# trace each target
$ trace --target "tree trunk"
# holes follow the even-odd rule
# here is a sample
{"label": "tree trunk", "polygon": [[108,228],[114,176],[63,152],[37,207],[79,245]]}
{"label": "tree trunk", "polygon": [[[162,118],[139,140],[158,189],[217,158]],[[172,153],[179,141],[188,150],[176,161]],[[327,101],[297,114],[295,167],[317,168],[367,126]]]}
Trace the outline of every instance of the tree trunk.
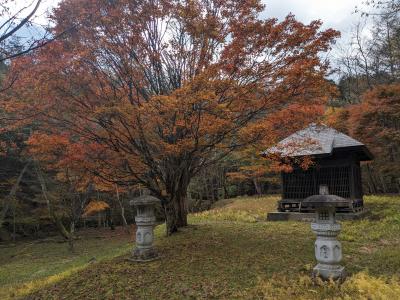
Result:
{"label": "tree trunk", "polygon": [[174,194],[169,197],[166,204],[164,204],[164,212],[165,210],[167,236],[177,232],[180,227],[184,227],[188,225],[187,220],[187,201],[186,197],[187,191],[187,186],[179,188]]}
{"label": "tree trunk", "polygon": [[182,227],[187,226],[187,190],[190,183],[191,176],[189,172],[189,166],[181,166],[177,171],[175,166],[171,166],[168,173],[168,176],[165,181],[165,190],[166,194],[163,199],[163,207],[165,212],[166,224],[166,232],[168,236],[178,231],[179,228]]}
{"label": "tree trunk", "polygon": [[115,230],[115,228],[112,215],[113,215],[111,208],[110,208],[105,211],[106,215],[106,220],[108,224],[109,225],[111,230]]}
{"label": "tree trunk", "polygon": [[74,238],[75,226],[75,222],[73,221],[71,221],[70,226],[70,232],[68,234],[67,238],[69,247],[69,251],[73,253],[74,253],[75,249],[74,248]]}
{"label": "tree trunk", "polygon": [[[35,166],[35,170],[41,187],[43,198],[44,196],[48,208],[49,214],[56,226],[56,227],[63,238],[68,242],[69,246],[69,250],[74,253],[74,247],[73,242],[74,236],[73,232],[68,232],[61,220],[56,214],[54,210],[51,202],[47,194],[47,189],[44,178],[38,166]],[[71,225],[70,229],[74,231],[74,225],[72,222]]]}
{"label": "tree trunk", "polygon": [[372,188],[371,192],[374,194],[378,193],[377,192],[377,188],[375,182],[370,165],[368,163],[366,166],[368,177],[370,182],[371,190]]}
{"label": "tree trunk", "polygon": [[116,195],[117,201],[119,205],[120,209],[120,213],[121,215],[123,225],[128,234],[130,234],[130,230],[125,216],[125,209],[122,202],[120,198],[118,187],[119,186],[115,185],[116,191]]}
{"label": "tree trunk", "polygon": [[69,251],[73,253],[75,252],[74,244],[74,240],[71,236],[69,239],[68,237],[68,247]]}
{"label": "tree trunk", "polygon": [[176,202],[171,199],[164,204],[164,209],[166,221],[166,235],[169,236],[174,233],[178,231],[178,207],[176,207]]}
{"label": "tree trunk", "polygon": [[28,168],[28,167],[31,162],[29,160],[25,165],[23,169],[21,171],[17,179],[10,192],[5,199],[4,202],[3,208],[0,214],[0,229],[1,229],[5,218],[9,209],[11,201],[11,199],[15,199],[16,193],[23,177]]}
{"label": "tree trunk", "polygon": [[13,241],[15,244],[16,238],[16,202],[14,197],[13,215]]}
{"label": "tree trunk", "polygon": [[258,178],[253,178],[253,181],[257,195],[260,196],[262,195],[262,188],[258,180],[256,179]]}
{"label": "tree trunk", "polygon": [[179,205],[178,214],[178,223],[177,221],[178,228],[180,227],[184,227],[188,225],[187,220],[187,197],[186,191],[183,192],[179,194],[179,198],[177,200]]}
{"label": "tree trunk", "polygon": [[379,172],[379,178],[381,182],[383,194],[384,193],[386,194],[388,190],[386,186],[386,185],[385,181],[381,172]]}
{"label": "tree trunk", "polygon": [[400,195],[400,178],[397,178],[396,187],[397,185],[398,192]]}

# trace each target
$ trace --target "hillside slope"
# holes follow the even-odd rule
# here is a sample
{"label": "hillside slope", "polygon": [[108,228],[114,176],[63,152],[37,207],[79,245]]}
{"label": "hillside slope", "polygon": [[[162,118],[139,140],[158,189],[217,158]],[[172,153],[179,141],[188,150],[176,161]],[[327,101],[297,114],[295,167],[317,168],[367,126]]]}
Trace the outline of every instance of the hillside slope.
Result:
{"label": "hillside slope", "polygon": [[27,299],[233,299],[271,298],[276,299],[320,299],[327,298],[350,299],[396,299],[400,293],[400,280],[398,276],[400,267],[400,197],[366,197],[366,206],[371,212],[365,220],[343,222],[343,232],[339,237],[343,244],[344,261],[349,276],[345,283],[340,286],[334,283],[313,283],[309,275],[315,263],[313,249],[314,236],[308,223],[292,222],[268,222],[262,221],[267,211],[275,209],[276,196],[262,198],[241,198],[218,203],[213,210],[189,216],[191,225],[172,237],[166,238],[164,234],[164,226],[159,226],[156,230],[156,245],[162,256],[160,260],[145,264],[128,262],[129,253],[113,259],[91,264],[82,270],[72,273],[67,277],[35,291],[35,289],[27,290],[23,293]]}

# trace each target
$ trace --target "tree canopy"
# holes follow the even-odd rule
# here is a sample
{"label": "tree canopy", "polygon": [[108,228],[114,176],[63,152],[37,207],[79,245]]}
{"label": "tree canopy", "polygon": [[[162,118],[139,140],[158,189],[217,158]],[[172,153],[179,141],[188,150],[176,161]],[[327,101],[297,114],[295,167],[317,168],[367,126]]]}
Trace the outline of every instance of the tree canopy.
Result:
{"label": "tree canopy", "polygon": [[[321,53],[329,50],[338,33],[331,29],[320,31],[321,21],[314,21],[307,25],[298,22],[293,15],[288,15],[281,23],[276,19],[260,19],[263,5],[257,0],[227,1],[204,1],[150,0],[146,1],[64,0],[53,13],[55,35],[80,23],[79,30],[72,31],[61,40],[55,41],[39,51],[14,61],[12,69],[22,75],[2,107],[18,120],[15,126],[34,122],[37,129],[31,139],[44,143],[43,135],[51,136],[52,142],[43,144],[43,149],[60,141],[62,149],[67,142],[85,151],[84,168],[102,180],[124,185],[141,183],[162,200],[166,216],[168,235],[186,224],[186,191],[190,181],[199,171],[221,159],[231,152],[270,137],[270,123],[274,116],[292,111],[294,105],[304,105],[315,115],[320,111],[320,105],[326,101],[330,85],[324,78],[329,68],[328,62],[321,59]],[[68,158],[80,152],[73,150],[64,152]]]}

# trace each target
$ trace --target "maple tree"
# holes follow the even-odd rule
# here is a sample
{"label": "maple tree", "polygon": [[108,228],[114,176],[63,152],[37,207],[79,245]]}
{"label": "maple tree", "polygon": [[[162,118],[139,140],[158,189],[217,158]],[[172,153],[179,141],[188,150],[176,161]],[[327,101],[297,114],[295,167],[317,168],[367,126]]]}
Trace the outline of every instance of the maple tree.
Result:
{"label": "maple tree", "polygon": [[[400,191],[400,171],[396,162],[398,151],[396,128],[396,119],[397,109],[395,92],[399,81],[399,54],[400,45],[399,0],[389,0],[387,1],[368,1],[364,11],[359,9],[358,11],[363,17],[363,22],[359,22],[353,29],[353,38],[344,49],[344,53],[338,57],[340,79],[338,83],[339,97],[329,104],[333,106],[327,110],[326,122],[340,131],[344,132],[357,137],[368,145],[375,156],[374,161],[362,165],[363,177],[366,189],[370,193],[390,193]],[[379,111],[381,105],[383,110]]]}
{"label": "maple tree", "polygon": [[85,166],[95,177],[121,185],[141,184],[162,200],[167,226],[167,235],[187,224],[186,193],[191,178],[204,168],[213,164],[232,152],[265,138],[269,134],[264,121],[293,104],[306,107],[321,104],[329,87],[324,77],[329,67],[327,62],[320,59],[320,53],[328,50],[339,33],[333,30],[320,31],[321,21],[315,21],[305,25],[295,20],[294,15],[288,15],[281,23],[276,19],[259,19],[264,6],[257,0],[227,1],[176,1],[172,0],[146,1],[66,0],[61,2],[52,17],[55,23],[54,34],[81,23],[79,29],[33,54],[14,61],[13,68],[22,74],[8,100],[3,103],[9,114],[17,116],[21,124],[34,117],[38,130],[50,136],[69,135],[71,140],[79,140],[83,146],[92,145],[91,151],[85,151],[91,163]]}
{"label": "maple tree", "polygon": [[[102,211],[106,211],[106,217],[110,218],[111,206],[106,202],[98,199],[99,192],[104,192],[108,194],[116,193],[116,197],[111,198],[120,207],[122,222],[128,232],[130,231],[125,217],[123,204],[120,198],[120,193],[126,193],[126,189],[119,189],[117,185],[111,183],[94,174],[93,170],[99,171],[100,165],[93,159],[93,155],[96,155],[102,152],[96,143],[86,143],[67,133],[58,134],[49,134],[37,132],[32,134],[27,142],[28,147],[26,156],[30,157],[34,161],[37,175],[42,188],[42,194],[46,201],[52,219],[62,236],[69,242],[73,242],[75,227],[82,218]],[[69,228],[64,225],[61,219],[69,220]],[[97,199],[90,199],[95,191],[97,192]],[[114,229],[112,220],[109,220],[111,225],[111,229]],[[107,161],[111,163],[113,158],[108,158]],[[56,213],[56,206],[60,207]],[[44,175],[48,175],[45,181]],[[47,187],[51,185],[51,189]]]}
{"label": "maple tree", "polygon": [[362,165],[365,172],[364,178],[370,193],[380,193],[396,192],[400,191],[400,170],[398,162],[400,147],[400,102],[399,95],[400,87],[398,83],[378,85],[361,95],[360,103],[337,108],[330,108],[327,112],[325,117],[327,123],[331,126],[356,138],[365,143],[374,155],[374,161]]}
{"label": "maple tree", "polygon": [[[82,145],[78,140],[72,140],[68,134],[54,135],[50,135],[42,133],[33,133],[27,142],[28,147],[27,151],[27,155],[33,162],[35,172],[41,188],[42,197],[46,203],[50,217],[61,235],[68,243],[71,251],[74,251],[75,228],[82,216],[86,212],[87,205],[90,204],[90,197],[95,185],[95,178],[92,173],[88,170],[87,151],[91,151],[93,147],[89,144]],[[65,220],[68,220],[68,226],[65,225]]]}
{"label": "maple tree", "polygon": [[[378,168],[378,182],[381,182],[382,188],[382,192],[388,192],[384,179],[380,176],[384,176],[388,178],[389,185],[397,187],[397,191],[400,191],[400,166],[399,162],[400,150],[400,84],[393,84],[391,85],[381,85],[377,86],[372,90],[364,94],[361,103],[348,108],[349,113],[348,124],[349,130],[354,136],[358,137],[366,143],[371,149],[375,155],[374,165]],[[370,187],[373,193],[378,191],[376,187]],[[370,180],[370,184],[374,184],[374,180]]]}

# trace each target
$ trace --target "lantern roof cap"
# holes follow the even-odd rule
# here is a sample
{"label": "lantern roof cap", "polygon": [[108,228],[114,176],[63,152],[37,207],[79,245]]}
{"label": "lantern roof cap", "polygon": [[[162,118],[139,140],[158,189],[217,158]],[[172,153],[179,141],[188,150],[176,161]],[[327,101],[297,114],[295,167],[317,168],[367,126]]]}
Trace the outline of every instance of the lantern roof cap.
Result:
{"label": "lantern roof cap", "polygon": [[302,206],[317,208],[330,208],[335,207],[333,208],[342,207],[348,207],[349,205],[349,201],[339,196],[335,195],[331,195],[327,194],[329,195],[316,195],[310,196],[303,200],[302,202]]}
{"label": "lantern roof cap", "polygon": [[150,195],[144,195],[134,198],[130,201],[130,205],[133,206],[143,206],[154,205],[160,203],[160,199]]}

